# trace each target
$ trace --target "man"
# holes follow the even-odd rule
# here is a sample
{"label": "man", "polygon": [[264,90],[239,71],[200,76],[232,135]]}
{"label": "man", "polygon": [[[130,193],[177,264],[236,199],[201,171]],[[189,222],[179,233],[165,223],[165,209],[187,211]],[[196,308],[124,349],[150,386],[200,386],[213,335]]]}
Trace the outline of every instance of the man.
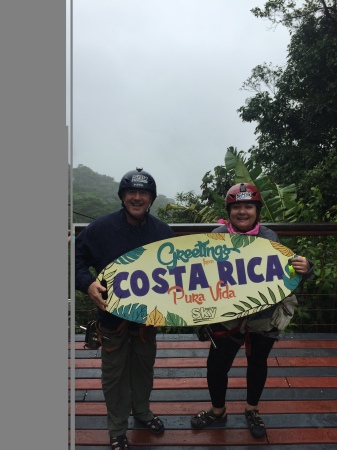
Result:
{"label": "man", "polygon": [[109,431],[111,448],[116,450],[129,449],[126,434],[130,413],[154,433],[164,432],[164,426],[159,417],[153,415],[149,406],[149,399],[153,385],[153,369],[156,353],[156,328],[144,326],[129,322],[106,311],[107,303],[104,299],[105,287],[101,285],[88,269],[93,266],[97,275],[111,262],[125,253],[141,246],[157,241],[174,237],[174,232],[169,226],[149,213],[157,194],[155,179],[148,173],[138,168],[125,174],[120,182],[118,194],[122,202],[122,208],[118,211],[99,218],[85,228],[75,240],[75,288],[87,294],[98,309],[97,331],[102,347],[102,387],[107,408],[107,426]]}

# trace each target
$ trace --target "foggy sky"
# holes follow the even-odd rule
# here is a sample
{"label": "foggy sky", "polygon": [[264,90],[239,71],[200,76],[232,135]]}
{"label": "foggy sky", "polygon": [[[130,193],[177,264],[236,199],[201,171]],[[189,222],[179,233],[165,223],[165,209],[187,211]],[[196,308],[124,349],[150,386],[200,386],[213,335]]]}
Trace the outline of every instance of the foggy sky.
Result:
{"label": "foggy sky", "polygon": [[239,90],[255,66],[264,62],[282,65],[286,63],[289,34],[285,28],[271,29],[271,23],[254,17],[249,10],[266,2],[258,0],[238,0],[234,2],[222,0],[72,0],[72,81],[73,167],[82,164],[101,174],[112,176],[118,182],[124,173],[137,167],[142,167],[153,175],[157,183],[158,193],[173,199],[178,192],[194,191],[198,195],[203,174],[219,165],[223,165],[226,149],[231,146],[247,151],[255,143],[254,124],[242,122],[237,111],[253,93]]}

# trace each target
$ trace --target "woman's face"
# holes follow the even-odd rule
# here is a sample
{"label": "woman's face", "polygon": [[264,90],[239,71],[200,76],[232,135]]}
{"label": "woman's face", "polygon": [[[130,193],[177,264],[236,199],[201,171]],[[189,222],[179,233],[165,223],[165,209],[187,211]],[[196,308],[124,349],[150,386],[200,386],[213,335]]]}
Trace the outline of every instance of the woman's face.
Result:
{"label": "woman's face", "polygon": [[240,203],[235,203],[231,205],[229,218],[232,225],[239,231],[243,231],[245,232],[251,230],[254,226],[257,220],[257,213],[256,204],[252,202],[238,202]]}

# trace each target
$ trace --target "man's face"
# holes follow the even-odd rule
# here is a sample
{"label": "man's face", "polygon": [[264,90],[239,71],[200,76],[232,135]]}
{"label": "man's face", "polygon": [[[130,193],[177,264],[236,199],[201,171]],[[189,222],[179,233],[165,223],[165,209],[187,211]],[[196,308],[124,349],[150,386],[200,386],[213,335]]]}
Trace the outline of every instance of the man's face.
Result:
{"label": "man's face", "polygon": [[[133,189],[124,191],[122,197],[127,211],[135,218],[139,220],[143,219],[146,213],[152,202],[152,193],[148,191],[144,190]],[[128,222],[133,223],[132,217],[128,216]]]}

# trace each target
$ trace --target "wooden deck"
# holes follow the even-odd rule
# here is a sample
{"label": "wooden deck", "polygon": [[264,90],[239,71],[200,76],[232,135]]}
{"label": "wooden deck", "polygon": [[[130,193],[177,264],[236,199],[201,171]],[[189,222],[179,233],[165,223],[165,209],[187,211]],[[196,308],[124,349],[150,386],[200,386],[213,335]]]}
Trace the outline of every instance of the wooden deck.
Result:
{"label": "wooden deck", "polygon": [[[246,359],[242,347],[231,371],[227,402],[228,420],[225,427],[217,425],[199,431],[191,428],[190,419],[193,414],[209,406],[209,396],[206,381],[206,361],[209,343],[198,341],[194,335],[172,334],[159,334],[157,339],[158,345],[155,373],[154,388],[151,395],[151,406],[154,413],[160,415],[166,426],[165,432],[161,435],[153,435],[130,417],[128,435],[130,450],[213,450],[217,449],[238,450],[331,450],[337,450],[337,334],[301,334],[285,335],[274,347],[269,359],[269,375],[259,408],[267,428],[267,435],[260,439],[253,438],[248,430],[243,413],[245,396],[245,375]],[[100,352],[83,349],[83,335],[77,335],[75,345],[75,429],[73,433],[75,440],[75,450],[109,450],[109,440],[106,424],[106,411],[100,381]]]}

